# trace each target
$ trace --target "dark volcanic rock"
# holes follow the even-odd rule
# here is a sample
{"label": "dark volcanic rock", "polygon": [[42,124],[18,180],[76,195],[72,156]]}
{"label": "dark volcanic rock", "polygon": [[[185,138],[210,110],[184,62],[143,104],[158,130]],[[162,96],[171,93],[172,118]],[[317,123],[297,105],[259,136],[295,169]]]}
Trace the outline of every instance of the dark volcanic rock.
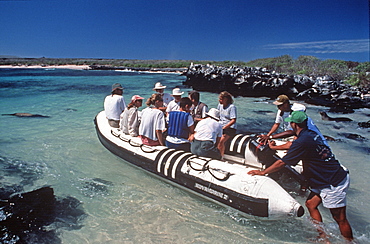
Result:
{"label": "dark volcanic rock", "polygon": [[245,96],[256,97],[265,96],[274,99],[281,94],[286,94],[292,99],[305,101],[312,104],[321,105],[331,107],[335,110],[351,111],[353,109],[365,107],[370,108],[370,96],[368,90],[349,86],[340,81],[334,80],[331,76],[315,77],[311,77],[304,75],[298,75],[290,76],[270,71],[264,68],[252,67],[225,67],[209,65],[191,64],[188,69],[184,74],[188,78],[183,84],[191,87],[195,90],[213,92],[218,93],[222,91],[227,90],[235,96]]}

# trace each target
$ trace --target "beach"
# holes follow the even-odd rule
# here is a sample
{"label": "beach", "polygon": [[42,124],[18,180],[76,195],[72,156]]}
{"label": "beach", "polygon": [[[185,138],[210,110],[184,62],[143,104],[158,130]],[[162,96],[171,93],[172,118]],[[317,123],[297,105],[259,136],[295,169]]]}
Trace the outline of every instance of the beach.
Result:
{"label": "beach", "polygon": [[29,65],[31,66],[23,65],[16,65],[18,66],[10,65],[0,65],[0,69],[41,69],[63,69],[82,70],[87,70],[91,69],[89,65]]}

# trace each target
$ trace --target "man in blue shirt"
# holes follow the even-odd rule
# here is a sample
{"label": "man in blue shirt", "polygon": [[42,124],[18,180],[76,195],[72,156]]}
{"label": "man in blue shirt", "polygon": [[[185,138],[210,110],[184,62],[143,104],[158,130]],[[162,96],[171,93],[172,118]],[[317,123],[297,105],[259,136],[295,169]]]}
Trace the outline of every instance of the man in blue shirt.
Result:
{"label": "man in blue shirt", "polygon": [[[281,169],[286,165],[296,165],[301,159],[303,164],[303,174],[311,188],[311,192],[306,201],[306,206],[311,216],[315,221],[322,222],[322,217],[317,207],[323,202],[323,206],[329,209],[334,219],[338,224],[342,235],[348,240],[352,240],[353,236],[351,227],[346,217],[346,192],[349,186],[349,174],[335,158],[330,149],[323,141],[321,137],[315,132],[307,128],[307,115],[302,111],[294,111],[285,121],[289,122],[297,138],[292,144],[286,155],[264,170],[252,170],[247,174],[256,175],[266,175],[277,171]],[[325,238],[325,233],[320,229],[318,229],[321,236]]]}

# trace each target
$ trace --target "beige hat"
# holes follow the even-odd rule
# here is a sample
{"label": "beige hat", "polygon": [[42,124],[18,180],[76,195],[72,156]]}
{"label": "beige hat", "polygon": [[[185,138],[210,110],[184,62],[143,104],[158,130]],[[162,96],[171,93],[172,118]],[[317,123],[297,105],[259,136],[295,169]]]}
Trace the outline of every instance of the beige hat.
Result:
{"label": "beige hat", "polygon": [[172,92],[172,96],[178,96],[183,94],[185,92],[181,92],[180,88],[174,88]]}
{"label": "beige hat", "polygon": [[215,108],[212,108],[209,110],[210,111],[205,114],[210,117],[211,117],[216,120],[219,121],[220,119],[220,112],[219,110]]}
{"label": "beige hat", "polygon": [[274,105],[281,105],[285,103],[289,102],[289,100],[288,96],[284,95],[279,95],[276,100],[276,101],[273,102]]}
{"label": "beige hat", "polygon": [[160,82],[158,82],[154,85],[156,86],[152,89],[154,90],[161,89],[165,89],[166,87],[167,86],[163,86]]}

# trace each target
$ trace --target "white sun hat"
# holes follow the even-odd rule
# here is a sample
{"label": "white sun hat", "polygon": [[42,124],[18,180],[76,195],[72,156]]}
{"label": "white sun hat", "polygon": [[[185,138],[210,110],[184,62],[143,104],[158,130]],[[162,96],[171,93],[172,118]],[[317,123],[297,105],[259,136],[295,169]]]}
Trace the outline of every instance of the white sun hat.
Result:
{"label": "white sun hat", "polygon": [[292,111],[301,111],[305,112],[306,108],[303,104],[298,103],[294,103],[291,108]]}
{"label": "white sun hat", "polygon": [[161,89],[165,89],[166,87],[167,86],[163,86],[160,82],[158,82],[154,85],[156,86],[152,89],[154,90]]}
{"label": "white sun hat", "polygon": [[178,95],[176,96],[181,95],[185,92],[181,92],[180,88],[174,88],[172,92],[172,96],[175,96]]}
{"label": "white sun hat", "polygon": [[205,114],[210,117],[211,117],[216,120],[219,121],[220,119],[220,112],[219,110],[215,108],[211,108],[208,113]]}

